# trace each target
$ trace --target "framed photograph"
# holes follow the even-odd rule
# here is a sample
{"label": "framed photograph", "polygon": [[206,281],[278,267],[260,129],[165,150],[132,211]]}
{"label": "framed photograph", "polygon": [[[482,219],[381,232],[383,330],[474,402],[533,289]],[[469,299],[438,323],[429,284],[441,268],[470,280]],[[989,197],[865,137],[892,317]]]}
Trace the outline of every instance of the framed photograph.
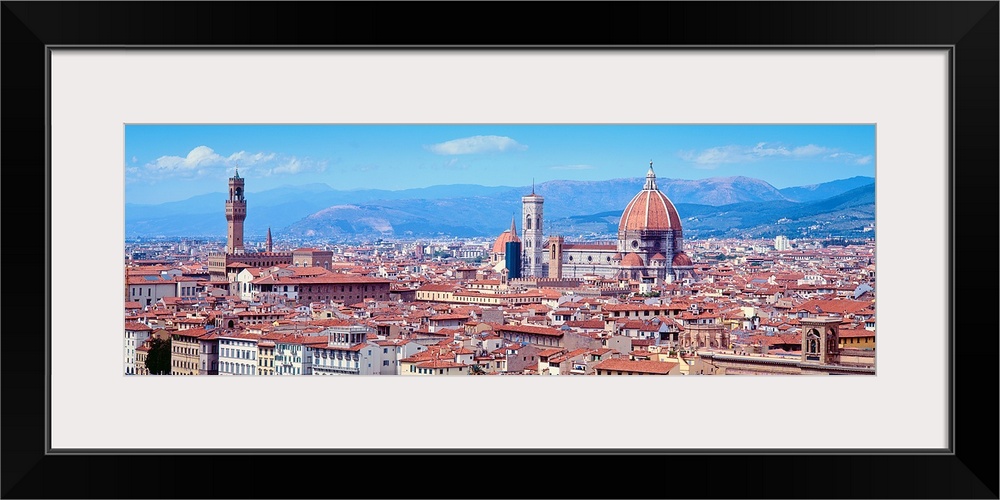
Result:
{"label": "framed photograph", "polygon": [[[355,464],[355,473],[401,473],[396,464],[457,478],[454,497],[494,496],[473,475],[542,469],[548,478],[571,479],[590,466],[613,475],[580,493],[537,492],[527,496],[777,498],[998,498],[997,442],[972,422],[996,421],[994,358],[956,331],[995,332],[978,285],[996,275],[993,259],[977,259],[970,242],[996,241],[998,2],[576,3],[572,24],[564,14],[507,3],[175,3],[3,2],[4,159],[12,186],[42,185],[45,189],[10,194],[8,215],[40,235],[8,242],[44,265],[44,294],[30,289],[9,294],[3,369],[3,497],[318,497],[342,495],[324,481],[332,465]],[[140,341],[122,350],[122,298],[137,317],[167,303],[141,273],[122,275],[123,261],[143,261],[157,235],[207,225],[220,238],[170,249],[207,257],[210,277],[172,285],[171,294],[205,298],[237,295],[256,304],[253,353],[224,317],[187,318],[220,351],[171,368],[174,373],[245,375],[260,369],[258,340],[284,325],[272,308],[306,317],[379,300],[391,293],[388,266],[364,280],[326,254],[361,252],[345,234],[363,235],[367,263],[392,253],[483,263],[479,287],[519,284],[531,279],[594,281],[652,307],[654,295],[688,286],[706,258],[725,262],[730,248],[704,242],[736,235],[787,251],[843,245],[845,267],[870,279],[837,288],[821,274],[788,277],[798,296],[840,294],[859,307],[843,315],[810,301],[787,336],[781,321],[754,323],[758,308],[717,332],[699,322],[704,302],[677,314],[678,332],[656,322],[657,369],[707,346],[696,368],[720,375],[767,373],[787,376],[602,377],[603,373],[649,374],[642,356],[578,366],[594,377],[333,377],[131,376],[147,365]],[[763,215],[813,196],[838,208],[775,222],[739,222],[675,182],[737,178],[773,189],[739,209]],[[277,369],[374,375],[382,359],[359,351],[351,329],[328,328],[322,343],[295,341],[316,363]],[[348,228],[337,213],[365,211],[361,190],[423,190],[459,184],[482,191],[478,207],[384,202]],[[575,352],[565,329],[528,325],[499,328],[495,336],[556,356]],[[254,195],[304,182],[327,182],[330,194],[296,192],[272,203],[302,211],[253,221]],[[628,204],[598,199],[580,185],[636,178]],[[349,496],[410,497],[415,481],[378,482]],[[444,313],[410,334],[421,342],[463,326]],[[214,219],[178,208],[229,190]],[[469,367],[407,356],[409,371]],[[314,249],[310,236],[340,230],[341,247]],[[266,275],[251,270],[292,263],[317,272],[300,280],[279,267]],[[517,367],[521,373],[556,372],[547,359]],[[768,252],[745,251],[738,265],[758,265]],[[10,260],[8,278],[28,268],[26,255]],[[580,235],[569,244],[552,246],[553,231]],[[776,305],[762,276],[758,300]],[[177,473],[185,467],[207,472],[189,479]],[[462,236],[466,244],[424,244]],[[296,488],[288,490],[285,470],[294,470]],[[465,22],[446,22],[459,6]],[[546,33],[569,42],[536,42]],[[662,199],[662,221],[649,202]]]}

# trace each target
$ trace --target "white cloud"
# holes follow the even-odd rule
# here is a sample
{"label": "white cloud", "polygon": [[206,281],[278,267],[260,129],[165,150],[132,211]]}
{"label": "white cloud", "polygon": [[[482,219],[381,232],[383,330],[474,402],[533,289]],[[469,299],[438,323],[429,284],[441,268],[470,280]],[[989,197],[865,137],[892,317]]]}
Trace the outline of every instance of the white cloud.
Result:
{"label": "white cloud", "polygon": [[788,156],[790,153],[787,148],[780,146],[775,147],[773,146],[768,147],[767,143],[761,142],[756,145],[749,153],[752,156],[764,157],[777,156]]}
{"label": "white cloud", "polygon": [[871,160],[871,156],[863,157],[859,155],[813,144],[809,144],[798,146],[789,146],[764,142],[759,142],[752,146],[740,145],[728,145],[709,148],[699,151],[680,151],[678,156],[703,168],[711,168],[724,163],[743,163],[752,162],[767,158],[772,159],[780,158],[797,159],[819,158],[828,159],[836,159],[863,164]]}
{"label": "white cloud", "polygon": [[175,156],[161,156],[147,166],[154,170],[193,170],[203,165],[219,164],[223,164],[223,159],[220,155],[216,154],[212,148],[202,145],[191,150],[185,157]]}
{"label": "white cloud", "polygon": [[241,152],[234,153],[228,157],[228,161],[235,163],[238,165],[252,165],[273,160],[276,156],[276,153],[266,153],[260,152],[253,154],[248,153],[245,151],[239,151]]}
{"label": "white cloud", "polygon": [[308,158],[304,158],[300,159],[294,156],[280,159],[280,163],[273,167],[269,168],[261,168],[253,170],[260,176],[266,176],[290,174],[296,174],[309,171],[321,172],[325,171],[327,165],[326,161],[314,161]]}
{"label": "white cloud", "polygon": [[292,157],[270,171],[271,174],[290,173],[300,173],[303,169],[303,164],[299,159]]}
{"label": "white cloud", "polygon": [[[191,150],[184,156],[162,156],[151,162],[145,164],[142,169],[126,169],[126,174],[133,180],[144,178],[151,180],[167,177],[180,178],[195,178],[218,174],[230,175],[238,169],[242,170],[241,175],[249,174],[261,177],[275,175],[294,174],[306,171],[323,171],[326,167],[326,161],[314,161],[307,158],[300,159],[295,156],[287,156],[272,152],[261,152],[251,153],[243,150],[224,156],[219,154],[209,147],[202,145]],[[137,158],[133,157],[132,162],[138,162]]]}
{"label": "white cloud", "polygon": [[426,146],[427,149],[437,154],[446,155],[472,154],[479,153],[512,151],[513,150],[523,150],[528,147],[507,136],[490,136],[475,136],[448,141],[441,143]]}
{"label": "white cloud", "polygon": [[807,157],[820,155],[826,153],[830,149],[810,144],[809,145],[797,147],[792,150],[792,156],[801,157]]}
{"label": "white cloud", "polygon": [[836,152],[826,156],[827,159],[835,159],[845,161],[845,162],[860,165],[865,165],[870,163],[873,158],[872,155],[860,155],[852,153],[840,152]]}

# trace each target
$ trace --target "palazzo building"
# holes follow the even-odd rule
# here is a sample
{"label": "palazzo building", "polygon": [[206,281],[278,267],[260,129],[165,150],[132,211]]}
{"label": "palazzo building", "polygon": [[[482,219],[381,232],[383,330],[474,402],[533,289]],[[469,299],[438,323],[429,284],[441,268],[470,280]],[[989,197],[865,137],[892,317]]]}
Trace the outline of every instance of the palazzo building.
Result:
{"label": "palazzo building", "polygon": [[[293,254],[289,252],[273,252],[270,229],[267,236],[267,250],[263,252],[246,252],[244,245],[244,224],[247,214],[247,202],[245,196],[245,179],[240,177],[237,170],[234,175],[228,181],[228,197],[225,203],[225,215],[227,222],[227,241],[224,252],[210,254],[208,258],[208,268],[211,281],[226,281],[234,283],[238,274],[246,267],[269,267],[279,265],[293,264]],[[230,293],[234,293],[234,289],[230,289]]]}

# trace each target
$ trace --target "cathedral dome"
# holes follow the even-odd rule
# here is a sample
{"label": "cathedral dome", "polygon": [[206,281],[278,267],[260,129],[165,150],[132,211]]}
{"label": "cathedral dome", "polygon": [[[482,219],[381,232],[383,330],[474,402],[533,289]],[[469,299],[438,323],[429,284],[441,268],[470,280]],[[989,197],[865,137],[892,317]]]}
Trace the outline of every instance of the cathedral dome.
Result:
{"label": "cathedral dome", "polygon": [[642,190],[636,194],[626,207],[622,214],[619,225],[619,231],[634,230],[681,230],[680,219],[676,209],[668,197],[658,190],[655,180],[655,174],[650,163],[650,168],[646,176],[646,181]]}
{"label": "cathedral dome", "polygon": [[693,262],[691,258],[687,254],[683,252],[679,252],[674,255],[672,262],[672,266],[693,266]]}
{"label": "cathedral dome", "polygon": [[515,224],[512,218],[511,228],[501,233],[495,241],[492,249],[492,253],[497,254],[504,254],[506,250],[506,243],[511,242],[519,242],[521,241],[517,235]]}
{"label": "cathedral dome", "polygon": [[623,267],[643,267],[644,263],[642,257],[632,251],[623,257],[620,265]]}
{"label": "cathedral dome", "polygon": [[650,260],[653,261],[666,261],[666,257],[662,254],[661,253],[657,253],[651,257]]}

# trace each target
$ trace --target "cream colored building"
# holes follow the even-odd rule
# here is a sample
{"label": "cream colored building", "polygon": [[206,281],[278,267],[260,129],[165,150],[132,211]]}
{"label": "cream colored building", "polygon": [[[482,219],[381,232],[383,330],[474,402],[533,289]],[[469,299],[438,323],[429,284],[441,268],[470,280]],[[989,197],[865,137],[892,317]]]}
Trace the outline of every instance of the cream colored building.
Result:
{"label": "cream colored building", "polygon": [[148,340],[136,349],[135,373],[138,375],[148,375],[149,373],[145,363],[148,356],[149,350]]}
{"label": "cream colored building", "polygon": [[268,340],[262,340],[257,343],[258,353],[258,375],[274,375],[275,373],[274,361],[275,347],[276,346],[275,342]]}
{"label": "cream colored building", "polygon": [[198,328],[181,331],[176,331],[171,333],[171,375],[197,375],[199,372],[200,354],[200,343],[199,338],[203,335],[207,333],[205,329]]}
{"label": "cream colored building", "polygon": [[409,364],[407,375],[421,375],[444,376],[462,376],[469,375],[471,368],[467,365],[453,361],[441,359],[434,359],[432,360]]}

